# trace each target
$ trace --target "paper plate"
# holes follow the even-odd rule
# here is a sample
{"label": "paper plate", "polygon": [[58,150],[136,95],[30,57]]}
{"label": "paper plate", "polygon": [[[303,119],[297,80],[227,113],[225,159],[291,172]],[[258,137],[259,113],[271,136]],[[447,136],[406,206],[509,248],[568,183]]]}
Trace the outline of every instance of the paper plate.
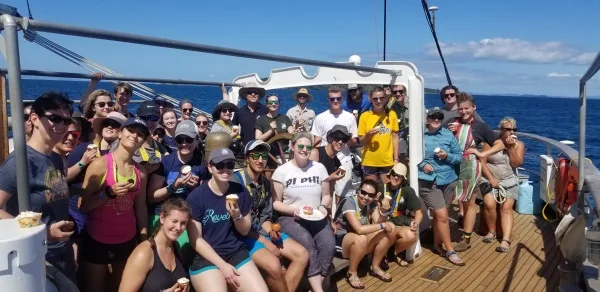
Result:
{"label": "paper plate", "polygon": [[317,209],[313,209],[313,214],[311,215],[307,215],[302,211],[300,212],[299,217],[306,220],[313,221],[319,221],[325,218],[327,216],[321,212]]}

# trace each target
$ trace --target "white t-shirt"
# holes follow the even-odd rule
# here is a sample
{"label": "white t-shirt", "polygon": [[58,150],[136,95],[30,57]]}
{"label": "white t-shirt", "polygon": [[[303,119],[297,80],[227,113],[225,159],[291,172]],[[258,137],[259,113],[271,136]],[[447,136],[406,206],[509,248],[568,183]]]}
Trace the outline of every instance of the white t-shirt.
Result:
{"label": "white t-shirt", "polygon": [[328,174],[324,165],[318,162],[313,161],[309,161],[308,165],[304,168],[300,168],[296,166],[290,161],[276,168],[272,176],[272,180],[283,184],[284,189],[283,196],[283,203],[292,206],[299,208],[310,206],[316,210],[321,203],[322,189],[321,185],[324,180],[328,178]]}
{"label": "white t-shirt", "polygon": [[[322,137],[320,145],[324,146],[328,144],[326,137],[327,132],[332,129],[336,125],[341,125],[346,127],[353,138],[357,137],[357,126],[355,116],[349,112],[344,111],[336,115],[332,114],[330,110],[328,110],[316,116],[314,121],[311,133],[312,135]],[[346,147],[341,151],[337,153],[337,157],[342,163],[350,157],[350,150],[347,144]]]}

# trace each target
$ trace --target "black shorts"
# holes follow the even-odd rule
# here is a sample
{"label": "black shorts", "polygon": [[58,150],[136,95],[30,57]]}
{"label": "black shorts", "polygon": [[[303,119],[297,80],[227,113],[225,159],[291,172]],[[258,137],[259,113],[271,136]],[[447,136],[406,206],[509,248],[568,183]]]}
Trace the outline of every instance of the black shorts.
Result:
{"label": "black shorts", "polygon": [[342,249],[344,237],[348,234],[347,233],[344,233],[340,234],[335,234],[336,245],[335,256],[336,257],[342,259],[348,259],[344,257],[343,256],[343,249]]}
{"label": "black shorts", "polygon": [[82,235],[82,239],[80,251],[80,258],[90,263],[102,265],[119,262],[126,262],[129,256],[133,251],[137,245],[137,240],[135,236],[130,240],[126,242],[118,244],[107,244],[96,241],[85,231]]}
{"label": "black shorts", "polygon": [[[246,248],[242,248],[226,256],[220,256],[223,260],[233,266],[237,269],[239,269],[247,263],[251,261],[251,258]],[[213,263],[196,254],[195,258],[190,266],[189,271],[190,276],[196,275],[212,269],[218,269]]]}

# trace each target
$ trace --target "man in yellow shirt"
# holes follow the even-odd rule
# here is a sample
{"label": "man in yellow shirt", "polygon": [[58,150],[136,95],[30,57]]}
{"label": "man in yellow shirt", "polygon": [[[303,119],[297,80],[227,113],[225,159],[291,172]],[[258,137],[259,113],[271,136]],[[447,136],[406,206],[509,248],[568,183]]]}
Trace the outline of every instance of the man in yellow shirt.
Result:
{"label": "man in yellow shirt", "polygon": [[398,132],[399,128],[397,114],[393,111],[388,111],[386,107],[388,100],[382,87],[374,87],[370,92],[369,99],[373,105],[372,109],[361,114],[358,127],[358,135],[360,140],[360,144],[363,145],[362,161],[364,178],[377,180],[377,176],[384,184],[389,182],[387,175],[395,163],[398,162]]}

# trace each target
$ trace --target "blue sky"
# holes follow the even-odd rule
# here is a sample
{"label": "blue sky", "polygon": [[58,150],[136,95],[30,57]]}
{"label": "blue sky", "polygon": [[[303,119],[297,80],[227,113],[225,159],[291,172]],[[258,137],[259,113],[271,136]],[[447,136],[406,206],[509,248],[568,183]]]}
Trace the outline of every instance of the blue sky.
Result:
{"label": "blue sky", "polygon": [[[363,65],[372,65],[383,58],[383,0],[228,1],[120,1],[30,0],[34,19],[155,36],[248,50],[330,61],[346,61],[351,54],[361,55]],[[579,78],[586,70],[600,48],[599,25],[600,0],[547,1],[537,0],[453,0],[429,0],[429,5],[440,6],[436,15],[436,27],[453,82],[463,90],[478,93],[508,93],[577,96]],[[291,65],[286,64],[149,47],[42,33],[48,38],[123,75],[221,81],[229,81],[240,75],[256,72],[265,77],[272,69]],[[439,88],[445,84],[445,77],[419,0],[388,1],[388,22],[387,59],[412,61],[425,77],[425,87]],[[32,43],[21,41],[22,69],[84,72],[80,68]],[[600,95],[600,78],[596,77],[589,83],[589,95]],[[21,14],[27,15],[25,0],[2,2],[18,8]],[[2,58],[0,66],[5,67],[7,63]]]}

